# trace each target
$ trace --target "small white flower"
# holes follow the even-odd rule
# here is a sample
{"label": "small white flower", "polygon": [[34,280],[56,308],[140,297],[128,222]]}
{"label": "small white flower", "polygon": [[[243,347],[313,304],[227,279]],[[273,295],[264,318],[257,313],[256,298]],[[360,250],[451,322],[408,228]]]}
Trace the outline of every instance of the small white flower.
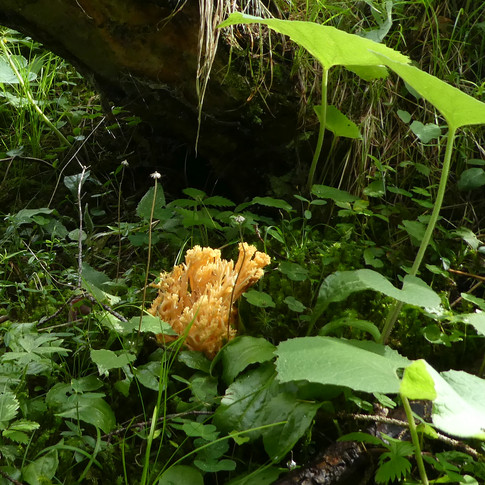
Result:
{"label": "small white flower", "polygon": [[244,216],[240,215],[236,215],[238,216],[234,216],[233,219],[237,224],[241,224],[246,220]]}
{"label": "small white flower", "polygon": [[156,180],[161,178],[161,174],[157,171],[156,171],[151,174],[150,173],[150,177]]}
{"label": "small white flower", "polygon": [[129,166],[129,163],[126,159],[122,161],[121,164],[122,165],[126,167]]}

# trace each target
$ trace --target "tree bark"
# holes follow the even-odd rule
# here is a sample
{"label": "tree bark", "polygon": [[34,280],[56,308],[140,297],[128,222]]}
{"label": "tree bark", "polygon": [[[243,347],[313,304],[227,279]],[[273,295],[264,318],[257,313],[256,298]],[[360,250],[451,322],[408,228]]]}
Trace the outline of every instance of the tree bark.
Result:
{"label": "tree bark", "polygon": [[[0,0],[0,23],[27,34],[70,62],[110,100],[140,116],[165,136],[182,141],[194,147],[198,124],[198,100],[195,84],[197,69],[199,18],[199,4],[194,0],[189,0],[178,9],[175,0]],[[204,102],[198,148],[200,155],[208,160],[219,176],[232,178],[237,169],[237,184],[255,186],[255,181],[267,172],[277,173],[293,163],[293,155],[287,147],[297,132],[297,102],[288,97],[292,89],[287,77],[279,88],[280,94],[268,94],[263,101],[260,96],[254,96],[250,84],[243,74],[231,68],[228,76],[229,48],[222,43],[218,50]]]}

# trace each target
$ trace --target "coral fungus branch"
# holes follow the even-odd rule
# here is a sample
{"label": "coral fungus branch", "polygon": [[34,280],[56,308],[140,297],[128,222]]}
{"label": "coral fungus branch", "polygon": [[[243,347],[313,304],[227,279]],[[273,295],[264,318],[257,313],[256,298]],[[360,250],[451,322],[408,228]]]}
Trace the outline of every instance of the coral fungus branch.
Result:
{"label": "coral fungus branch", "polygon": [[[221,259],[220,250],[196,246],[187,252],[184,263],[175,267],[171,273],[161,273],[159,284],[155,285],[160,291],[149,312],[170,324],[178,335],[183,335],[190,324],[190,328],[184,344],[190,349],[204,352],[209,358],[213,358],[226,341],[233,339],[236,334],[235,326],[237,315],[237,310],[234,305],[237,300],[248,288],[256,283],[265,274],[262,268],[270,263],[270,258],[267,254],[257,251],[255,247],[246,243],[240,243],[237,263]],[[165,342],[170,341],[170,337],[160,333],[157,340]]]}

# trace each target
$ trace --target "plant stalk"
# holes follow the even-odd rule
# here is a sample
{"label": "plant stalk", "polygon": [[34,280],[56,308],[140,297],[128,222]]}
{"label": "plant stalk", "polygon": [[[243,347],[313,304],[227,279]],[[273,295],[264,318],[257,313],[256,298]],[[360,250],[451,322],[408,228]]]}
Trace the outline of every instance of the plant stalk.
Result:
{"label": "plant stalk", "polygon": [[[454,141],[456,134],[456,128],[449,125],[446,148],[441,175],[438,190],[433,209],[430,219],[416,256],[409,274],[412,276],[416,276],[432,237],[432,235],[438,220],[443,201],[450,169]],[[390,335],[399,315],[403,305],[402,302],[396,301],[389,311],[387,319],[381,334],[380,343],[385,344]]]}
{"label": "plant stalk", "polygon": [[158,179],[160,178],[160,174],[157,171],[150,175],[155,179],[154,186],[154,190],[152,203],[149,222],[148,243],[148,252],[144,286],[143,291],[142,301],[139,324],[138,333],[138,337],[140,336],[143,316],[146,299],[146,291],[148,284],[149,273],[151,261],[152,243],[152,230],[153,216],[154,212],[157,193]]}
{"label": "plant stalk", "polygon": [[7,59],[12,70],[17,78],[22,89],[29,102],[34,109],[42,119],[51,129],[59,138],[62,142],[68,146],[72,145],[68,140],[58,129],[47,117],[40,108],[33,98],[29,90],[25,84],[25,82],[17,67],[11,58],[11,54],[9,50],[6,45],[7,40],[4,37],[0,42],[3,51]]}
{"label": "plant stalk", "polygon": [[323,144],[326,125],[327,103],[328,69],[322,66],[322,76],[321,99],[321,106],[320,104],[321,112],[319,117],[320,123],[318,138],[317,143],[309,172],[308,179],[308,191],[310,192],[313,184],[316,168],[320,157],[321,151]]}
{"label": "plant stalk", "polygon": [[415,422],[410,404],[408,398],[401,394],[401,397],[409,425],[409,429],[411,436],[412,441],[415,449],[415,457],[421,479],[423,485],[429,485],[429,483],[423,461],[422,457],[420,444]]}

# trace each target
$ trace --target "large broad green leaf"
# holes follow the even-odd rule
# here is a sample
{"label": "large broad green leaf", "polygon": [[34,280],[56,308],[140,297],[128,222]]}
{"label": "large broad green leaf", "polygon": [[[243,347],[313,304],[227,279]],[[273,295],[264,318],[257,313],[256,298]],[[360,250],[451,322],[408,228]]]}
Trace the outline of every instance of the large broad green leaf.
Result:
{"label": "large broad green leaf", "polygon": [[446,433],[459,437],[485,440],[485,380],[462,371],[451,370],[440,374],[428,364],[426,364],[427,371],[433,380],[437,396],[433,403],[433,424]]}
{"label": "large broad green leaf", "polygon": [[352,293],[365,290],[371,290],[379,292],[403,302],[409,304],[426,308],[436,308],[440,306],[441,301],[439,296],[422,280],[414,276],[406,275],[404,279],[403,288],[399,289],[395,287],[381,274],[369,269],[359,269],[361,270],[337,272],[332,274],[325,279],[321,285],[317,299],[317,303],[312,317],[314,321],[323,313],[330,303],[342,301],[348,298]]}
{"label": "large broad green leaf", "polygon": [[278,423],[286,421],[285,425],[279,425],[265,430],[263,434],[263,443],[266,451],[271,459],[275,462],[279,462],[293,447],[306,431],[310,425],[321,403],[315,403],[299,400],[294,393],[279,393],[269,402],[265,411],[266,417],[264,421]]}
{"label": "large broad green leaf", "polygon": [[417,68],[386,56],[383,52],[374,51],[380,61],[394,71],[423,97],[437,108],[441,112],[448,123],[452,131],[462,126],[478,124],[485,124],[485,104],[441,80]]}
{"label": "large broad green leaf", "polygon": [[399,392],[400,380],[397,374],[397,370],[406,367],[410,362],[395,351],[385,346],[368,341],[356,341],[317,336],[291,339],[279,344],[276,351],[277,358],[276,365],[278,380],[282,382],[305,380],[311,382],[329,385],[344,386],[359,391],[370,392],[393,393]]}
{"label": "large broad green leaf", "polygon": [[[242,431],[257,427],[265,424],[264,419],[264,412],[268,403],[279,391],[280,386],[275,380],[275,373],[274,366],[269,363],[263,365],[240,376],[228,387],[220,405],[214,415],[214,422],[218,428],[226,432],[237,431]],[[258,430],[245,435],[255,440],[262,432]]]}
{"label": "large broad green leaf", "polygon": [[305,21],[294,21],[275,19],[265,19],[240,13],[233,13],[218,27],[225,27],[239,23],[248,24],[260,23],[266,25],[275,31],[288,36],[295,42],[305,48],[327,69],[337,65],[350,66],[372,66],[383,65],[382,61],[374,52],[382,54],[398,62],[409,62],[408,57],[383,45],[353,34],[346,33],[333,27]]}
{"label": "large broad green leaf", "polygon": [[273,359],[275,348],[271,343],[264,339],[248,336],[242,336],[234,339],[222,350],[223,376],[224,381],[228,384],[232,383],[235,377],[249,365],[256,363],[261,363]]}

